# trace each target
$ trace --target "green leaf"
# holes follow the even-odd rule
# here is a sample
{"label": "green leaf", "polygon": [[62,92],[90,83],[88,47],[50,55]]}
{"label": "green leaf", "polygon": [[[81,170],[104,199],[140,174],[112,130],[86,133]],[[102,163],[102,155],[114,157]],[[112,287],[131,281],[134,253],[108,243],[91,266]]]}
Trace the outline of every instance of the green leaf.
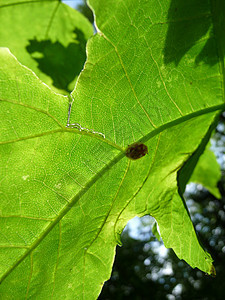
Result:
{"label": "green leaf", "polygon": [[206,188],[207,188],[212,195],[219,199],[222,197],[217,186],[218,181],[220,180],[221,176],[220,166],[217,161],[215,155],[210,149],[210,142],[202,155],[201,155],[192,175],[189,182],[193,182],[201,184]]}
{"label": "green leaf", "polygon": [[[30,70],[23,66],[5,49],[1,49],[0,130],[1,171],[0,204],[0,276],[1,280],[0,295],[9,299],[35,298],[40,299],[96,299],[104,282],[110,275],[115,253],[115,247],[128,220],[136,216],[151,214],[157,221],[165,246],[173,248],[179,258],[211,275],[215,274],[211,256],[201,248],[178,186],[177,173],[198,149],[218,114],[224,108],[222,83],[223,87],[223,45],[221,33],[224,27],[220,22],[224,6],[212,7],[204,1],[172,2],[164,0],[160,5],[157,1],[112,1],[92,0],[91,4],[95,12],[98,33],[88,41],[88,60],[73,92],[69,98],[54,93],[35,76]],[[148,154],[136,160],[126,157],[127,146],[137,142],[144,143],[148,148]],[[67,114],[71,97],[73,101],[70,122],[71,126],[67,127]],[[184,36],[181,45],[179,39],[181,31],[187,33],[186,44]],[[197,28],[198,35],[190,34]],[[173,57],[172,49],[176,49]]]}
{"label": "green leaf", "polygon": [[157,223],[155,222],[154,221],[152,228],[152,232],[159,242],[160,240],[161,242],[161,237],[157,227]]}
{"label": "green leaf", "polygon": [[93,33],[92,26],[85,17],[77,11],[59,1],[21,1],[3,0],[0,4],[0,16],[1,20],[0,37],[0,47],[8,47],[11,51],[18,59],[22,63],[33,70],[41,80],[42,80],[57,92],[66,94],[73,89],[77,78],[83,67],[86,58],[85,49],[87,40]]}

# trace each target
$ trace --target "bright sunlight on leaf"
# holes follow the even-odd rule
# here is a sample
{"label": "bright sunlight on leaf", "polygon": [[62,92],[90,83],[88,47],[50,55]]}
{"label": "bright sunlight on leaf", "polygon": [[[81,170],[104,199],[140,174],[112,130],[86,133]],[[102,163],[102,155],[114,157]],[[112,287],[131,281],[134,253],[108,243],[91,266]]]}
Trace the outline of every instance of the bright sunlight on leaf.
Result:
{"label": "bright sunlight on leaf", "polygon": [[[94,12],[97,32],[87,43],[87,60],[73,91],[69,96],[58,95],[42,82],[28,67],[22,56],[16,58],[14,48],[1,42],[6,48],[0,49],[0,153],[1,157],[0,214],[0,299],[97,299],[105,280],[110,277],[116,246],[120,241],[120,234],[130,218],[149,214],[156,219],[165,246],[173,249],[178,257],[192,266],[214,276],[215,272],[211,257],[199,243],[182,195],[183,189],[191,174],[187,175],[186,168],[196,164],[188,164],[194,158],[196,162],[208,141],[219,114],[224,108],[223,56],[224,50],[224,25],[222,16],[225,4],[218,0],[213,1],[213,5],[204,0],[178,1],[90,0],[89,4]],[[57,29],[58,19],[66,25],[69,17],[61,11],[60,17],[53,14],[49,23],[49,15],[40,13],[42,5],[61,6],[61,1],[17,1],[3,1],[0,5],[0,10],[14,9],[15,18],[22,18],[21,22],[14,24],[14,18],[7,18],[4,36],[13,34],[10,23],[25,37],[23,26],[29,26],[30,36],[34,38],[36,33],[31,31],[30,19],[22,11],[33,5],[36,24],[42,24],[37,33],[53,30],[56,44],[58,40]],[[72,32],[65,25],[65,39]]]}
{"label": "bright sunlight on leaf", "polygon": [[57,92],[61,92],[66,94],[73,89],[76,80],[83,67],[86,57],[85,50],[87,39],[93,34],[93,30],[92,26],[84,16],[77,11],[59,1],[20,1],[4,0],[0,4],[0,16],[1,20],[0,35],[0,47],[8,47],[21,63],[32,69],[41,80],[42,80]]}

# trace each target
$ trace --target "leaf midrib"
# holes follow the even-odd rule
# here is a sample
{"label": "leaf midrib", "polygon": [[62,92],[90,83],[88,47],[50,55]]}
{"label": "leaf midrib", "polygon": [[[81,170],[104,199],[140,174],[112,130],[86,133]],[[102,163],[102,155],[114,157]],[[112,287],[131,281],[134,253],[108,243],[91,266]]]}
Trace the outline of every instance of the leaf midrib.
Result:
{"label": "leaf midrib", "polygon": [[[72,128],[63,127],[63,125],[55,118],[48,113],[43,110],[39,109],[29,106],[31,108],[47,115],[55,121],[56,121],[60,128],[61,129],[57,129],[36,134],[7,141],[0,141],[0,145],[3,145],[18,142],[35,138],[43,136],[52,135],[52,134],[62,132],[60,133],[66,132],[78,134],[88,136],[99,139],[100,141],[104,142],[109,145],[122,152],[125,154],[126,148],[121,147],[121,146],[116,144],[108,139],[101,136],[95,133],[88,132],[84,130],[80,130]],[[221,111],[225,110],[225,103],[220,104],[196,111],[189,114],[176,119],[162,125],[154,129],[147,134],[135,142],[146,142],[153,137],[159,133],[172,127],[180,124],[186,121],[199,116],[213,112],[221,110]],[[12,103],[14,102],[9,102]]]}
{"label": "leaf midrib", "polygon": [[[29,255],[41,242],[47,235],[55,226],[69,211],[84,194],[109,170],[118,162],[125,156],[125,152],[121,151],[112,161],[107,164],[95,175],[91,179],[81,191],[71,199],[71,200],[61,211],[54,221],[52,221],[42,233],[39,238],[35,241],[28,251],[26,251],[8,271],[4,274],[0,280],[0,283]],[[199,116],[209,113],[225,109],[225,103],[218,105],[201,110],[182,117],[165,124],[155,129],[143,137],[139,141],[143,142],[147,141],[161,132],[186,121]],[[64,130],[60,129],[61,131],[82,134],[78,130],[70,129],[65,128]],[[94,137],[106,142],[105,138],[95,136]],[[94,134],[84,132],[83,135],[90,135],[94,136]],[[114,147],[118,149],[118,145],[114,144]],[[110,144],[113,145],[113,143]]]}

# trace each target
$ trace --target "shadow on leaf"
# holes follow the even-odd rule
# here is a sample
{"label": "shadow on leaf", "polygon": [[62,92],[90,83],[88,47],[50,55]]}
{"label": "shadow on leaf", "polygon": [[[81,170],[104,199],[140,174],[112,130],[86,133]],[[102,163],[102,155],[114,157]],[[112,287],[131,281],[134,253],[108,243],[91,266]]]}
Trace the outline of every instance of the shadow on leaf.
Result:
{"label": "shadow on leaf", "polygon": [[209,8],[208,1],[202,0],[190,0],[188,1],[172,0],[169,8],[167,20],[169,24],[165,43],[164,52],[164,63],[167,64],[174,62],[176,66],[177,66],[184,55],[194,46],[202,40],[202,43],[207,36],[208,38],[205,44],[199,54],[194,61],[198,64],[201,61],[208,64],[212,65],[216,63],[217,59],[217,54],[215,50],[215,42],[213,38],[213,32],[209,29],[212,28],[212,21],[211,12]]}
{"label": "shadow on leaf", "polygon": [[38,41],[37,39],[29,40],[29,45],[25,48],[31,55],[34,60],[38,62],[38,68],[44,73],[52,78],[53,84],[56,88],[63,90],[67,92],[71,92],[74,86],[70,89],[70,83],[74,81],[81,71],[85,62],[86,58],[85,47],[86,49],[86,40],[83,33],[80,30],[76,29],[74,31],[76,37],[73,42],[66,47],[59,42],[60,41],[52,42],[51,39]]}

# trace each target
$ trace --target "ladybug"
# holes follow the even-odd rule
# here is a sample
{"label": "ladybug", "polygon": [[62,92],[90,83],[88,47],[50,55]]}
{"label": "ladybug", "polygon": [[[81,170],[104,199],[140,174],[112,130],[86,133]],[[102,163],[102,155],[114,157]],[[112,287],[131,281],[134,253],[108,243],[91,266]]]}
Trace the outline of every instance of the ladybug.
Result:
{"label": "ladybug", "polygon": [[148,153],[148,148],[145,144],[138,142],[136,143],[134,143],[128,146],[126,150],[126,156],[131,159],[134,160],[136,160],[144,156]]}

